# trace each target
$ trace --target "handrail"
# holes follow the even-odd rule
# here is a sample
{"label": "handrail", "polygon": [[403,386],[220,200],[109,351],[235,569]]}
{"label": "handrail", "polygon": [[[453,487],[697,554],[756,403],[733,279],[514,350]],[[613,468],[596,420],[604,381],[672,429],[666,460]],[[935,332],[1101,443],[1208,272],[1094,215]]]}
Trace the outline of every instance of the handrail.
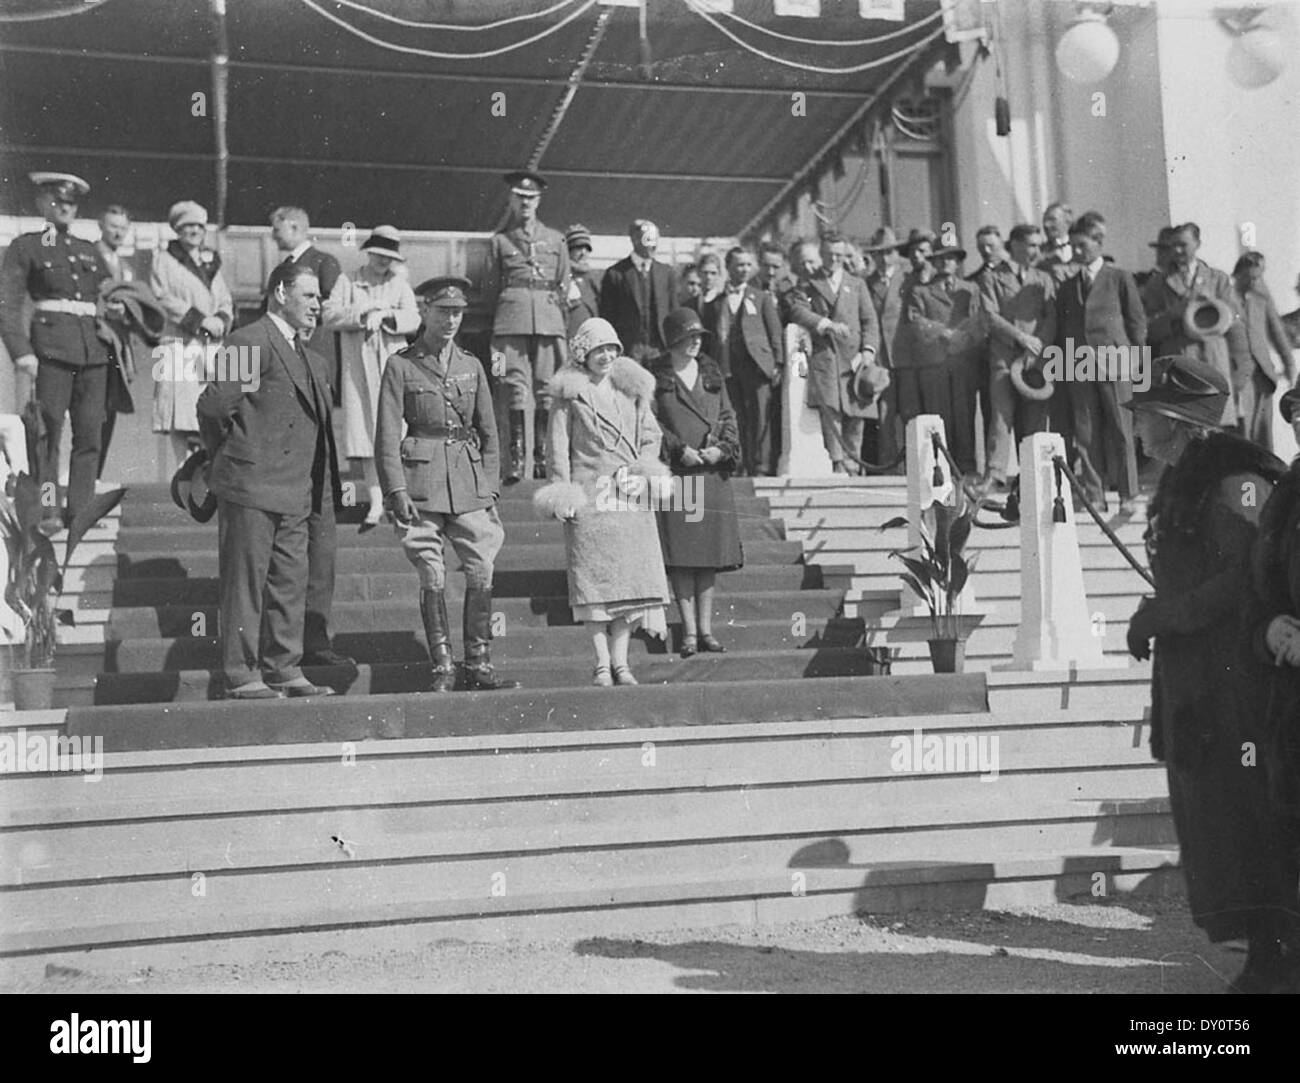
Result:
{"label": "handrail", "polygon": [[1157,586],[1154,579],[1148,570],[1140,564],[1110,526],[1102,518],[1087,495],[1083,487],[1074,474],[1063,456],[1058,455],[1053,457],[1054,466],[1061,471],[1069,482],[1075,495],[1110,541],[1131,565],[1153,589]]}

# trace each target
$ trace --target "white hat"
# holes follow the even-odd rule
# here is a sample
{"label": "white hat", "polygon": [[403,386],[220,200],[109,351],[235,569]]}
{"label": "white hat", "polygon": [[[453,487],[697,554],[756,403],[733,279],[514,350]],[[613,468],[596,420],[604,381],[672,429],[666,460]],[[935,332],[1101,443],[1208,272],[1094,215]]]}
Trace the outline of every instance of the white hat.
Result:
{"label": "white hat", "polygon": [[29,181],[38,188],[51,188],[58,198],[66,202],[74,202],[80,197],[84,197],[90,192],[90,186],[85,180],[73,174],[57,172],[40,171],[29,173]]}
{"label": "white hat", "polygon": [[192,201],[181,201],[174,204],[169,211],[168,219],[171,227],[174,231],[188,224],[198,224],[206,226],[208,222],[208,216],[206,211],[199,203]]}
{"label": "white hat", "polygon": [[593,316],[582,323],[573,336],[570,342],[574,363],[580,365],[584,363],[586,356],[591,350],[604,345],[615,345],[622,351],[622,344],[614,328],[607,320]]}

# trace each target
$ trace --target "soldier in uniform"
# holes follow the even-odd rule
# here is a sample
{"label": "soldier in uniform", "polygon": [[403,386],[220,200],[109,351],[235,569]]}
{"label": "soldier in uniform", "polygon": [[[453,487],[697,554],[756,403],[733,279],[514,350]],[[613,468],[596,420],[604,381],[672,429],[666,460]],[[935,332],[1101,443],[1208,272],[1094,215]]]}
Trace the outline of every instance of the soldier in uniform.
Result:
{"label": "soldier in uniform", "polygon": [[421,614],[435,671],[434,691],[451,691],[455,682],[445,592],[444,539],[454,546],[466,577],[463,622],[466,688],[488,690],[517,687],[517,683],[497,677],[490,662],[492,567],[505,538],[498,512],[500,450],[486,374],[477,359],[453,341],[462,322],[469,280],[443,276],[422,283],[415,292],[426,301],[421,338],[388,359],[382,380],[377,420],[375,456],[382,488],[405,553],[419,573]]}
{"label": "soldier in uniform", "polygon": [[536,173],[521,170],[504,176],[511,188],[510,225],[493,237],[488,294],[494,297],[495,309],[492,334],[493,376],[497,378],[496,418],[498,431],[508,433],[510,442],[504,479],[507,484],[523,479],[528,463],[536,459],[535,475],[542,477],[545,472],[545,434],[548,430],[550,378],[565,360],[566,310],[564,296],[569,284],[569,258],[564,236],[537,220],[537,207],[547,183]]}
{"label": "soldier in uniform", "polygon": [[[99,285],[111,275],[95,245],[69,233],[80,199],[90,192],[86,181],[70,174],[41,172],[29,174],[38,191],[36,202],[47,223],[43,229],[19,237],[8,247],[0,274],[0,333],[18,371],[35,380],[35,392],[45,432],[37,444],[34,467],[36,480],[41,486],[44,513],[41,530],[52,535],[63,525],[53,494],[59,478],[59,450],[64,413],[71,411],[72,443],[68,491],[68,521],[93,498],[105,418],[109,353],[95,332]],[[24,305],[29,297],[33,305],[31,324],[27,324]]]}

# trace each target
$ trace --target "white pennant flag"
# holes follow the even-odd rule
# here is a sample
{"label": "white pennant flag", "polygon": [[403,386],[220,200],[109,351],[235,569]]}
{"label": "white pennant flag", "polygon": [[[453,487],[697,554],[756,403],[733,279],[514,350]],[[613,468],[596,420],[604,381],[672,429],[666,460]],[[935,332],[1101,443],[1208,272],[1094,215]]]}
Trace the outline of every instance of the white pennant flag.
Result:
{"label": "white pennant flag", "polygon": [[865,19],[885,20],[901,22],[905,20],[904,0],[859,0],[860,16]]}

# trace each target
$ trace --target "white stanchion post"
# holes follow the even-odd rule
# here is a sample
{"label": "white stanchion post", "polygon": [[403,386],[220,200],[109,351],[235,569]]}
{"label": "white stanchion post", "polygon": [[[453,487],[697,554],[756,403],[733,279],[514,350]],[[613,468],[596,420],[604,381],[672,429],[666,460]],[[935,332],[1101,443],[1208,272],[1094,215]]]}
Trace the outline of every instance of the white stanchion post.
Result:
{"label": "white stanchion post", "polygon": [[780,476],[802,478],[831,476],[834,471],[823,441],[818,413],[806,403],[807,377],[799,375],[800,359],[807,363],[811,355],[811,341],[806,330],[792,323],[786,329],[786,354],[788,361],[780,393],[782,397],[782,450],[777,471]]}
{"label": "white stanchion post", "polygon": [[1025,438],[1020,447],[1021,616],[1010,664],[1002,668],[1013,671],[1125,668],[1126,661],[1107,662],[1102,649],[1104,622],[1099,626],[1093,621],[1084,588],[1079,546],[1070,483],[1062,476],[1060,493],[1065,509],[1064,522],[1053,522],[1053,505],[1057,494],[1054,456],[1065,454],[1064,440],[1058,433],[1036,433]]}
{"label": "white stanchion post", "polygon": [[[908,549],[913,550],[922,545],[920,525],[922,513],[935,504],[955,505],[957,500],[956,484],[947,460],[935,451],[933,440],[935,433],[946,446],[946,432],[943,420],[939,415],[919,415],[906,424],[906,434]],[[905,585],[900,596],[900,608],[892,615],[903,616],[929,616],[929,609],[925,601],[911,588]],[[958,599],[958,612],[963,615],[974,615],[977,610],[972,575]],[[940,484],[935,485],[936,465],[942,477]]]}

